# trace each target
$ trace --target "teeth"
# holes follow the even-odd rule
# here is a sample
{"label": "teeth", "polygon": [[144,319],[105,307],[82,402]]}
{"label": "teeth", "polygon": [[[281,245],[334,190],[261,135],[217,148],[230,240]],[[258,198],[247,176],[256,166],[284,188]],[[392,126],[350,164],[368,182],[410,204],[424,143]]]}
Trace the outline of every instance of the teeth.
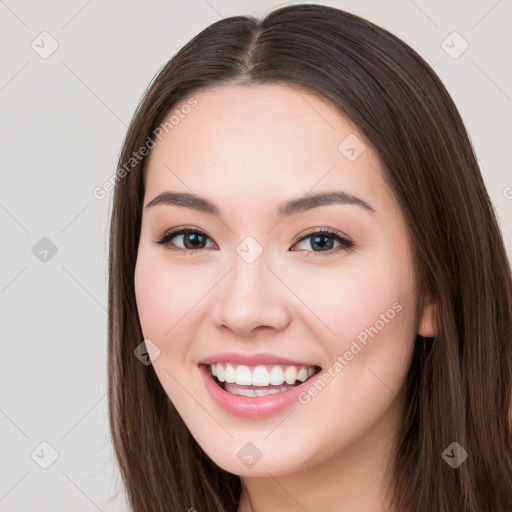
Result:
{"label": "teeth", "polygon": [[284,383],[284,374],[283,369],[279,366],[274,366],[271,371],[269,377],[269,383],[272,385],[280,385]]}
{"label": "teeth", "polygon": [[225,380],[225,371],[223,366],[221,365],[217,365],[217,379],[222,382],[226,381]]}
{"label": "teeth", "polygon": [[308,372],[306,368],[301,368],[297,373],[297,379],[303,382],[308,379]]}
{"label": "teeth", "polygon": [[252,381],[253,379],[251,370],[247,366],[241,365],[236,368],[235,375],[235,383],[241,385],[252,385]]}
{"label": "teeth", "polygon": [[282,392],[292,388],[292,386],[288,386],[279,388],[279,389],[275,388],[266,390],[259,389],[255,389],[239,388],[233,389],[228,383],[226,386],[226,390],[230,393],[243,396],[254,397],[259,397]]}
{"label": "teeth", "polygon": [[[315,373],[315,367],[299,367],[291,365],[287,366],[279,365],[259,365],[254,367],[250,367],[245,365],[235,365],[228,363],[216,363],[209,365],[211,373],[221,382],[232,383],[248,386],[280,386],[284,384],[291,386],[295,384],[297,380],[301,382],[305,381]],[[251,394],[246,396],[255,396],[252,389]],[[262,390],[266,393],[271,390]]]}
{"label": "teeth", "polygon": [[266,396],[266,395],[278,393],[282,391],[281,389],[270,389],[268,390],[254,390],[255,395],[258,396]]}
{"label": "teeth", "polygon": [[252,373],[252,382],[248,383],[254,386],[269,386],[270,377],[269,373],[264,366],[257,366]]}
{"label": "teeth", "polygon": [[294,367],[290,366],[286,368],[285,373],[285,379],[286,383],[290,385],[294,384],[297,379],[297,369]]}
{"label": "teeth", "polygon": [[236,374],[235,370],[233,366],[229,364],[226,365],[225,376],[225,382],[230,383],[234,383],[236,378]]}

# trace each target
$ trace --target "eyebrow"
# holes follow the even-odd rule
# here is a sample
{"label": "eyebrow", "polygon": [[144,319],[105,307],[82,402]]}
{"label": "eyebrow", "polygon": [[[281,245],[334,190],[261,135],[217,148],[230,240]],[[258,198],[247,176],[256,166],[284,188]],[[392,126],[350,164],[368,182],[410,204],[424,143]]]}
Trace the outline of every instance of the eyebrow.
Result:
{"label": "eyebrow", "polygon": [[[317,207],[336,204],[359,206],[368,211],[376,212],[366,201],[340,190],[334,190],[306,195],[286,201],[280,204],[277,209],[277,216],[282,217],[288,216],[310,210]],[[145,210],[159,204],[180,206],[193,209],[201,212],[221,217],[220,209],[216,204],[205,198],[192,193],[166,191],[161,193],[145,205]]]}

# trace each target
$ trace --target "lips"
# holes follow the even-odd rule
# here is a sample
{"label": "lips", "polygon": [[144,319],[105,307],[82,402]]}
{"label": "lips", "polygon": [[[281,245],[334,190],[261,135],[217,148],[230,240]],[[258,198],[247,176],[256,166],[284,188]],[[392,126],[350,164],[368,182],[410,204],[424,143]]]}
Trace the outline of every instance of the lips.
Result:
{"label": "lips", "polygon": [[[321,375],[321,366],[302,361],[293,360],[270,354],[261,354],[223,353],[206,358],[198,364],[199,371],[207,391],[213,401],[218,406],[230,415],[248,419],[262,419],[278,413],[293,405],[297,406],[299,394],[312,385]],[[303,383],[298,381],[292,386],[285,383],[280,386],[255,386],[220,383],[216,377],[212,375],[210,365],[219,362],[229,361],[234,364],[257,365],[273,365],[314,367],[317,371]]]}
{"label": "lips", "polygon": [[274,365],[301,366],[320,366],[314,362],[295,360],[269,353],[225,352],[212,355],[202,359],[199,363],[210,365],[219,362],[226,362],[241,365],[253,366],[262,365]]}

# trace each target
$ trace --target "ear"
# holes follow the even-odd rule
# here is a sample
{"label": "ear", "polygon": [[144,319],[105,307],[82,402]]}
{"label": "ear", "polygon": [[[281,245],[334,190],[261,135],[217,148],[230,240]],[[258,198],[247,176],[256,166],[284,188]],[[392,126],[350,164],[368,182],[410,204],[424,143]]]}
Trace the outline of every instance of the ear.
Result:
{"label": "ear", "polygon": [[418,328],[418,334],[426,338],[435,337],[438,333],[438,329],[436,323],[436,304],[433,299],[429,298],[427,302],[424,307]]}

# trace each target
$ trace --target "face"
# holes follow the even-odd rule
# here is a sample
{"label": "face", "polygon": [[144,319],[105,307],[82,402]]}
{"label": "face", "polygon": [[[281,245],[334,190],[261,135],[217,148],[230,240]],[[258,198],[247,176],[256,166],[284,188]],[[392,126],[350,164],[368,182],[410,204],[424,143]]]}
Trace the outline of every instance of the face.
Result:
{"label": "face", "polygon": [[[151,153],[146,179],[142,224],[135,274],[136,301],[142,328],[160,383],[199,445],[219,467],[239,475],[290,474],[342,455],[371,435],[376,438],[396,426],[400,401],[417,331],[427,324],[427,315],[416,317],[416,283],[406,225],[399,208],[384,179],[384,171],[375,151],[355,126],[324,99],[297,89],[278,85],[236,86],[211,87],[193,95],[197,103],[159,140]],[[145,207],[164,192],[191,194],[207,200],[210,207],[174,196]],[[342,192],[317,201],[287,203],[305,197],[328,192]],[[216,363],[212,371],[225,381],[222,389],[205,363]],[[167,234],[164,244],[155,243]],[[183,227],[190,232],[176,234]]]}

